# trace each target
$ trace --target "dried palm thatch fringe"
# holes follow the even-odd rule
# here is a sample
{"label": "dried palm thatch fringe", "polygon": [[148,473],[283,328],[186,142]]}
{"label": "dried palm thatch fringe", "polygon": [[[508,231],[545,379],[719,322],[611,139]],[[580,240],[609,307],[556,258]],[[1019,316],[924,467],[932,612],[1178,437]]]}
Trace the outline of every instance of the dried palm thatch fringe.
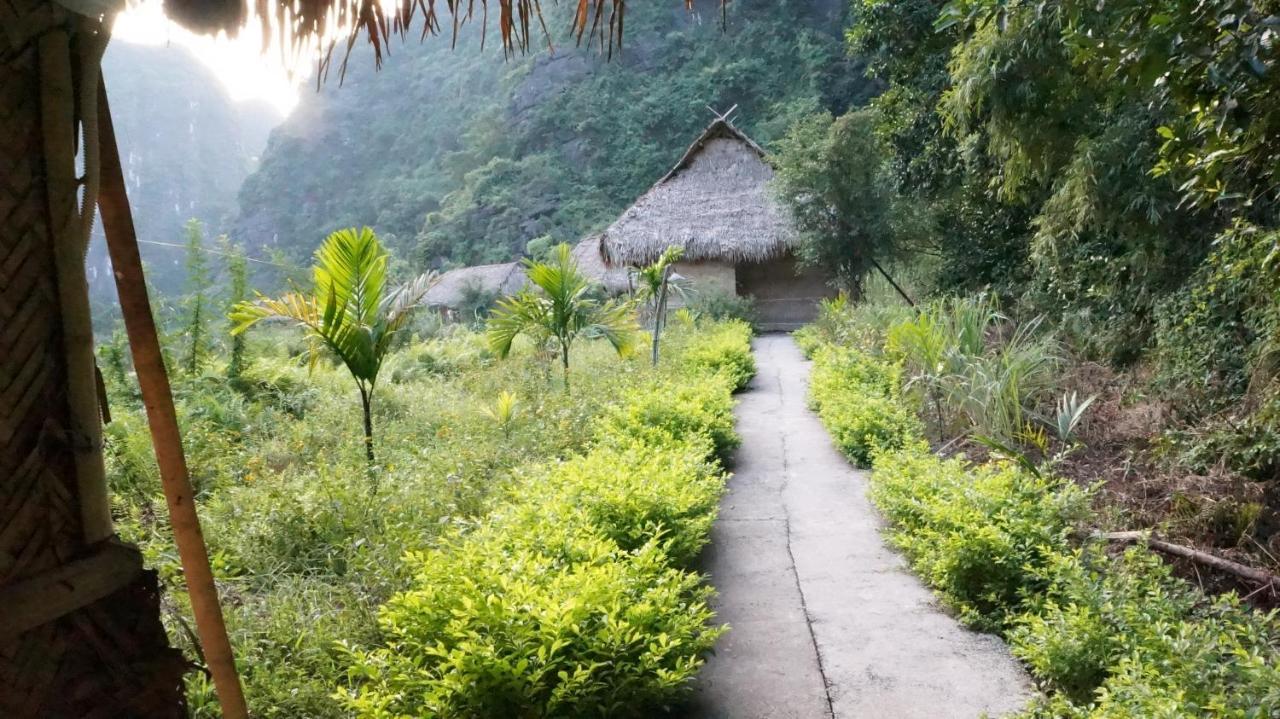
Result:
{"label": "dried palm thatch fringe", "polygon": [[[233,0],[166,0],[167,15],[196,32],[236,34],[252,19],[260,23],[264,50],[273,40],[283,48],[295,50],[302,44],[316,39],[328,44],[316,79],[326,78],[333,52],[342,37],[346,41],[339,74],[344,76],[348,57],[358,38],[363,35],[373,47],[376,65],[380,65],[393,34],[405,38],[417,23],[421,25],[420,38],[442,33],[441,15],[449,17],[452,42],[456,43],[459,29],[479,16],[483,45],[489,22],[489,5],[496,4],[498,29],[505,55],[527,52],[539,33],[548,47],[554,48],[543,14],[541,0],[451,0],[399,0],[389,8],[378,0]],[[569,31],[578,45],[595,43],[609,57],[622,46],[626,0],[577,0]],[[685,0],[686,9],[693,10],[693,0]],[[725,19],[724,6],[728,0],[721,0],[723,23]]]}
{"label": "dried palm thatch fringe", "polygon": [[762,262],[785,255],[794,245],[796,235],[789,218],[767,189],[773,173],[764,150],[722,116],[718,118],[697,138],[671,170],[631,206],[603,233],[601,244],[606,262],[615,266],[652,264],[670,245],[684,248],[682,261]]}
{"label": "dried palm thatch fringe", "polygon": [[[186,668],[180,654],[169,648],[160,622],[155,575],[139,572],[140,559],[133,548],[91,542],[102,530],[80,511],[92,502],[78,478],[76,459],[95,453],[94,442],[86,439],[85,418],[74,415],[68,376],[74,358],[67,345],[81,335],[67,331],[68,316],[77,309],[64,303],[69,290],[59,273],[56,253],[76,249],[60,243],[81,233],[83,216],[75,206],[74,167],[65,162],[68,145],[74,154],[74,134],[64,125],[73,96],[74,24],[68,14],[45,0],[0,0],[0,313],[0,615],[0,717],[183,717],[182,676]],[[53,97],[41,88],[41,74],[55,79],[59,90]],[[49,158],[50,147],[63,157]]]}

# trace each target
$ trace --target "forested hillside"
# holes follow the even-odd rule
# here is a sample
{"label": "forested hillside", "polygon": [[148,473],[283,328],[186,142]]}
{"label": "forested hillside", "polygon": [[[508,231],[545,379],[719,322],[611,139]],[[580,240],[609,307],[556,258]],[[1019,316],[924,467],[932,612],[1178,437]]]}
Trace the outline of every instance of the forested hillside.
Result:
{"label": "forested hillside", "polygon": [[[210,236],[224,231],[242,181],[254,167],[271,128],[280,119],[276,111],[263,103],[236,103],[226,93],[220,80],[185,48],[139,45],[118,41],[110,44],[102,65],[119,143],[143,257],[149,266],[149,281],[163,293],[177,293],[185,281],[183,262],[184,224],[193,217],[203,221]],[[106,251],[99,235],[91,247],[89,270],[94,294],[109,300],[115,297],[107,269]],[[156,243],[178,245],[174,249]]]}
{"label": "forested hillside", "polygon": [[866,100],[874,85],[846,55],[842,36],[848,5],[830,0],[744,1],[731,3],[723,31],[717,3],[699,2],[693,14],[672,3],[638,3],[628,9],[624,51],[609,61],[594,48],[578,48],[564,36],[568,7],[547,6],[555,53],[540,52],[503,62],[493,36],[482,54],[478,34],[464,29],[453,52],[446,41],[393,43],[393,59],[375,73],[368,53],[356,50],[342,85],[334,72],[318,93],[309,93],[286,123],[273,134],[261,167],[242,187],[236,239],[251,249],[275,244],[297,261],[307,258],[320,238],[337,227],[371,224],[402,259],[419,264],[470,264],[506,260],[520,255],[529,241],[544,235],[569,242],[602,225],[659,177],[712,117],[707,105],[723,111],[737,104],[736,120],[763,143],[780,136],[794,117],[823,108],[837,113]]}

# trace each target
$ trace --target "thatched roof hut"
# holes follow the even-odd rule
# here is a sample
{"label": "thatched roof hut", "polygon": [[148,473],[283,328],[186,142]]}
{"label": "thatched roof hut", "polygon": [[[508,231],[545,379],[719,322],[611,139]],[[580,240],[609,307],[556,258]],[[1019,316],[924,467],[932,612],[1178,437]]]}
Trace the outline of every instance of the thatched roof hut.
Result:
{"label": "thatched roof hut", "polygon": [[668,247],[679,246],[684,251],[675,271],[692,281],[695,291],[753,297],[762,330],[791,330],[815,318],[818,300],[834,294],[826,273],[798,264],[793,253],[797,237],[787,212],[779,206],[768,186],[774,174],[765,151],[724,117],[717,117],[684,153],[676,164],[600,235],[600,255],[610,272],[654,262]]}
{"label": "thatched roof hut", "polygon": [[643,265],[653,262],[666,248],[675,245],[683,247],[685,261],[761,262],[784,256],[793,245],[795,234],[785,210],[779,207],[767,188],[773,173],[763,149],[723,117],[715,119],[691,145],[674,167],[629,207],[603,234],[603,255],[611,265]]}
{"label": "thatched roof hut", "polygon": [[488,295],[494,298],[509,297],[525,287],[527,280],[523,266],[518,262],[503,263],[457,268],[443,273],[424,297],[424,304],[430,307],[450,309],[457,309],[478,294]]}

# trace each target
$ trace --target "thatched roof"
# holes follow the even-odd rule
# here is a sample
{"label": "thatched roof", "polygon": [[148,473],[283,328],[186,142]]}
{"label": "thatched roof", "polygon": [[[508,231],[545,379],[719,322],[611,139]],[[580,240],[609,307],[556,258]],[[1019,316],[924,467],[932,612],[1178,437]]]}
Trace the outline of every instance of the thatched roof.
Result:
{"label": "thatched roof", "polygon": [[608,265],[601,252],[600,235],[594,235],[580,241],[572,250],[572,256],[582,272],[596,282],[604,286],[610,294],[620,294],[631,290],[631,283],[628,268]]}
{"label": "thatched roof", "polygon": [[[291,49],[315,39],[328,44],[323,69],[334,46],[344,44],[343,63],[357,39],[363,35],[374,48],[376,62],[380,64],[393,36],[448,34],[455,42],[460,29],[467,23],[480,23],[483,40],[492,23],[505,52],[525,51],[540,40],[550,48],[553,41],[543,13],[542,0],[373,0],[163,0],[166,15],[193,31],[208,34],[224,32],[234,36],[252,19],[264,30],[263,45],[276,41]],[[602,52],[612,56],[616,46],[621,49],[626,0],[580,0],[576,5],[568,33],[577,45],[597,43]],[[59,0],[74,10],[122,0]],[[692,3],[686,0],[686,8],[693,10]]]}
{"label": "thatched roof", "polygon": [[783,255],[794,243],[795,235],[788,214],[778,205],[767,188],[773,174],[764,150],[724,118],[716,118],[694,142],[673,168],[619,217],[602,235],[603,256],[611,266],[642,265],[654,262],[666,248],[675,245],[683,247],[685,261],[716,260],[729,262],[762,261]]}
{"label": "thatched roof", "polygon": [[423,303],[428,306],[434,307],[457,308],[462,304],[468,292],[479,291],[499,297],[510,296],[520,291],[526,284],[527,280],[524,269],[519,262],[503,263],[459,268],[443,273],[425,296]]}

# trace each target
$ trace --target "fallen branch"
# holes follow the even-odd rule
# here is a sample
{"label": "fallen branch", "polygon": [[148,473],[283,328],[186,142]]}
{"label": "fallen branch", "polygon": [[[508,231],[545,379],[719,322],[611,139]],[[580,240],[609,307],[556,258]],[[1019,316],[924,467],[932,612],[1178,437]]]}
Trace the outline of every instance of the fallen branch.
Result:
{"label": "fallen branch", "polygon": [[1126,543],[1141,543],[1154,550],[1187,559],[1276,590],[1280,590],[1280,577],[1264,570],[1219,557],[1200,550],[1164,541],[1153,536],[1149,531],[1121,531],[1117,532],[1096,533],[1092,536],[1097,539]]}

